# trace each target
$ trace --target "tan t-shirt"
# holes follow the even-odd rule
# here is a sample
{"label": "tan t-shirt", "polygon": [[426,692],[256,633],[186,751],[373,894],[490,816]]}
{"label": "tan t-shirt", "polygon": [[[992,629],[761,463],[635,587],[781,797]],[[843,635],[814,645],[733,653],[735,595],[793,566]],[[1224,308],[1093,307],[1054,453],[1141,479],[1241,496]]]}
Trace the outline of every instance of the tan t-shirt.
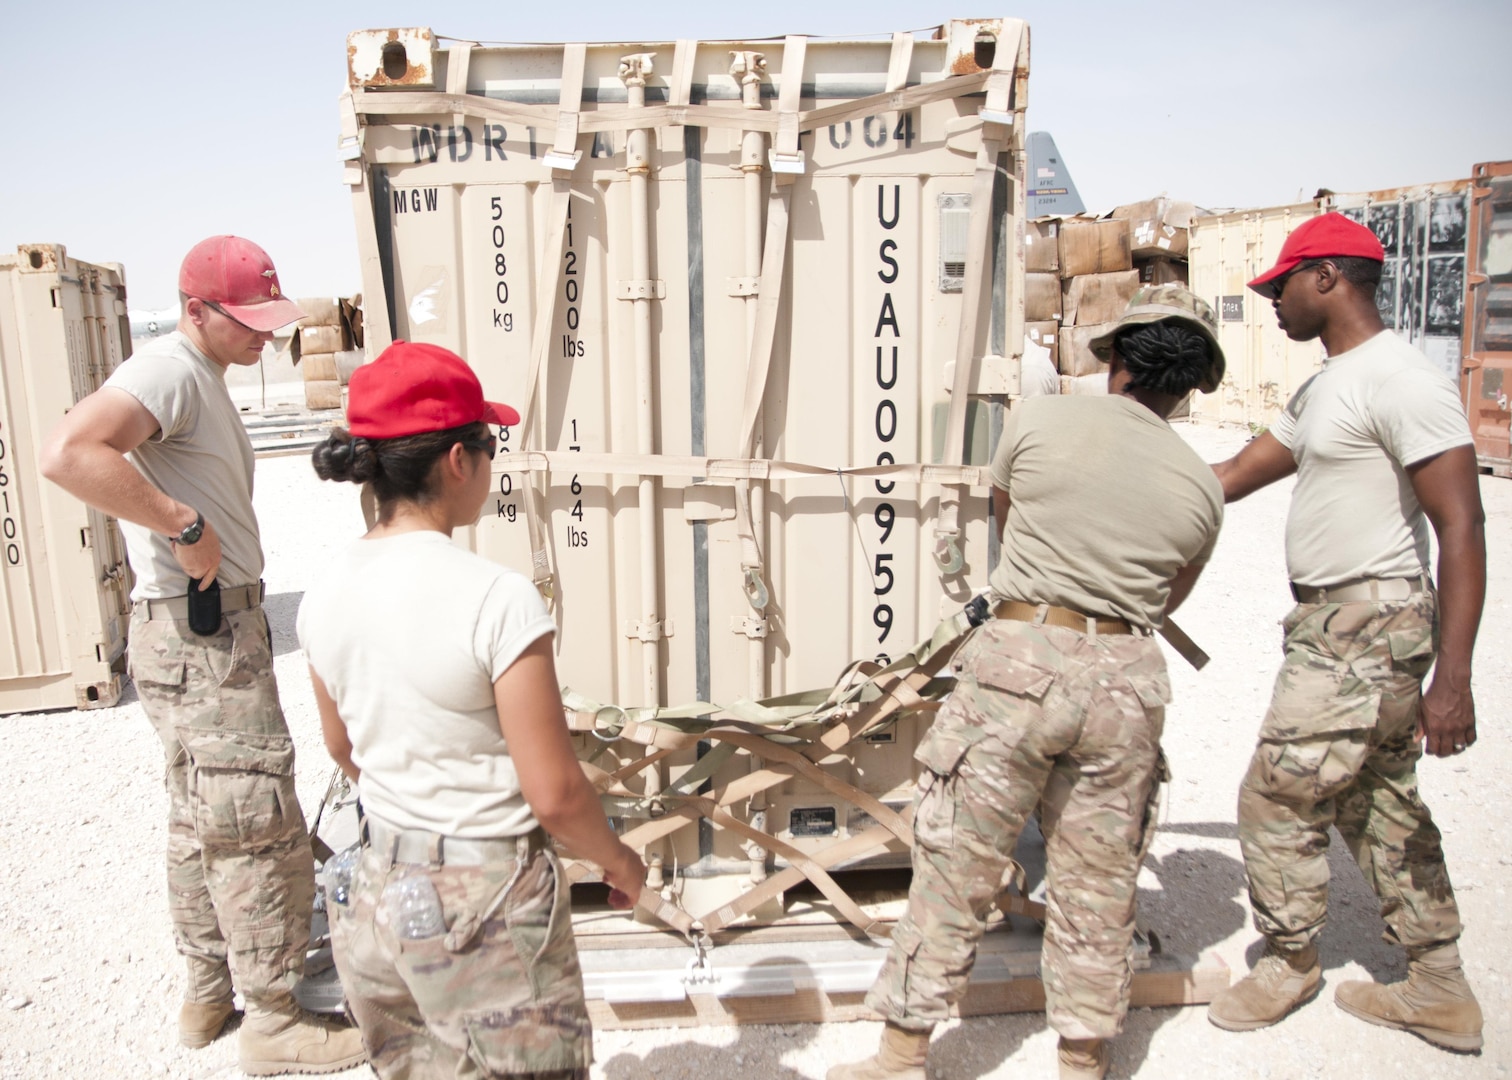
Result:
{"label": "tan t-shirt", "polygon": [[1430,529],[1405,468],[1473,440],[1459,392],[1451,380],[1393,332],[1383,331],[1362,345],[1326,360],[1324,369],[1302,384],[1270,431],[1291,452],[1299,467],[1286,527],[1286,554],[1291,580],[1320,588],[1359,578],[1411,577],[1428,571]]}
{"label": "tan t-shirt", "polygon": [[[130,393],[154,416],[161,430],[127,456],[140,473],[159,490],[198,511],[216,530],[222,546],[222,562],[216,579],[227,588],[257,583],[265,566],[258,524],[253,507],[254,451],[225,383],[224,368],[199,353],[182,333],[174,332],[148,343],[115,370],[104,385]],[[181,596],[188,592],[188,577],[174,557],[169,538],[133,523],[120,521],[134,578],[133,601]]]}
{"label": "tan t-shirt", "polygon": [[1172,578],[1184,566],[1209,559],[1223,519],[1223,492],[1211,468],[1157,415],[1128,397],[1117,395],[1041,397],[1025,401],[1009,413],[991,468],[992,483],[1010,494],[1000,559],[990,578],[995,597],[1068,607],[1090,614],[1119,617],[1151,630],[1161,625]]}
{"label": "tan t-shirt", "polygon": [[392,826],[476,839],[522,835],[536,826],[500,728],[493,684],[532,642],[556,628],[529,578],[458,547],[441,532],[419,531],[353,543],[304,595],[297,618],[298,637],[310,665],[330,691],[351,741],[364,808]]}

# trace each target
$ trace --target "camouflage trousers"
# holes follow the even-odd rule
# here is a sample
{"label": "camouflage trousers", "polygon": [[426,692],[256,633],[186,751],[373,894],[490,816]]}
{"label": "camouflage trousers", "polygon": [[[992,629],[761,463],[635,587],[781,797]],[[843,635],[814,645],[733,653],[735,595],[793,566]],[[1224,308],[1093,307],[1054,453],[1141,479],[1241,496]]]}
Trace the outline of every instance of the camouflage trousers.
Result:
{"label": "camouflage trousers", "polygon": [[250,1004],[286,998],[303,972],[314,894],[313,863],[306,825],[294,787],[294,749],[279,702],[266,621],[261,607],[226,613],[217,634],[200,637],[182,621],[147,619],[145,605],[138,604],[130,628],[130,668],[141,702],[165,747],[169,819],[167,854],[168,897],[177,947],[189,965],[188,1001],[229,1001],[233,982]]}
{"label": "camouflage trousers", "polygon": [[1405,601],[1297,605],[1283,621],[1285,657],[1254,755],[1238,796],[1238,824],[1256,927],[1284,949],[1302,948],[1316,938],[1326,921],[1329,872],[1326,856],[1330,825],[1337,828],[1378,897],[1389,938],[1411,948],[1456,940],[1462,929],[1436,826],[1418,791],[1416,765],[1423,752],[1416,734],[1422,683],[1436,652],[1436,597],[1425,591]]}
{"label": "camouflage trousers", "polygon": [[[360,1029],[373,1067],[382,1080],[523,1077],[539,1080],[587,1080],[592,1036],[572,927],[569,886],[555,854],[538,830],[534,839],[483,842],[496,848],[480,865],[403,863],[376,846],[364,848],[346,904],[331,904],[333,952],[349,1008]],[[404,882],[429,880],[445,931],[415,938],[404,926]],[[437,850],[445,859],[444,839]]]}
{"label": "camouflage trousers", "polygon": [[866,1005],[900,1027],[921,1032],[948,1018],[950,1007],[964,995],[988,910],[1004,888],[1018,838],[1028,815],[1040,804],[1047,847],[1048,916],[1042,952],[1042,970],[1049,1023],[1068,1038],[1108,1038],[1120,1032],[1130,996],[1136,879],[1154,825],[1155,801],[1164,766],[1159,744],[1170,689],[1165,663],[1154,639],[1140,636],[1089,636],[1064,628],[995,620],[982,626],[955,657],[958,684],[915,756],[925,767],[915,799],[913,876],[907,912],[894,929],[889,954]]}

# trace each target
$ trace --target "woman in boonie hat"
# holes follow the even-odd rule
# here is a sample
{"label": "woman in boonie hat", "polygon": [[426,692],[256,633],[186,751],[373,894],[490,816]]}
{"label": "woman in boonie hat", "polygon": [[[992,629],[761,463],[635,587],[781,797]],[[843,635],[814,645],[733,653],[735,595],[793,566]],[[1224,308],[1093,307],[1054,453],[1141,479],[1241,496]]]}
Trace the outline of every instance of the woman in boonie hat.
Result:
{"label": "woman in boonie hat", "polygon": [[325,869],[335,960],[349,1005],[379,1077],[522,1076],[586,1079],[591,1058],[591,1032],[572,932],[569,893],[548,833],[602,869],[618,906],[635,902],[645,874],[641,859],[615,836],[578,764],[564,720],[551,647],[554,623],[529,578],[456,546],[451,532],[476,522],[490,489],[495,426],[519,423],[515,409],[485,401],[477,377],[459,356],[439,346],[397,342],[351,377],[347,429],[334,431],[312,454],[321,478],[374,485],[378,522],[327,569],[301,602],[297,632],[308,658],[327,748],[358,790],[364,812],[361,853],[332,858]]}

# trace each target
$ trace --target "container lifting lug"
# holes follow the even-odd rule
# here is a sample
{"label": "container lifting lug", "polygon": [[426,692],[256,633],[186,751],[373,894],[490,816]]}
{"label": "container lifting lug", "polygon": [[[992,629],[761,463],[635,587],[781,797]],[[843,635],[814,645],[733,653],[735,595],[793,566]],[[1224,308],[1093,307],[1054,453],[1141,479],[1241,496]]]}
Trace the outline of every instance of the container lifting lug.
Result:
{"label": "container lifting lug", "polygon": [[947,576],[958,573],[964,565],[964,559],[958,543],[958,536],[954,534],[947,534],[937,538],[934,554],[934,558],[941,573]]}
{"label": "container lifting lug", "polygon": [[752,567],[745,570],[745,590],[751,606],[757,610],[764,610],[769,601],[768,591],[760,575],[759,569]]}

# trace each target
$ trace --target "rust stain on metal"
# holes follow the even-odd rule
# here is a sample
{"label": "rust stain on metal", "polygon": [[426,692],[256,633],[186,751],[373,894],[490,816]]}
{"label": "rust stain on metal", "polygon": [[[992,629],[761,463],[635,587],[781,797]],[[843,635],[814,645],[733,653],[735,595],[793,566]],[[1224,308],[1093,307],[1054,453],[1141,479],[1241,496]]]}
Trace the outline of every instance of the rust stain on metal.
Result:
{"label": "rust stain on metal", "polygon": [[975,62],[974,51],[970,53],[964,53],[953,59],[951,66],[952,74],[959,75],[973,74],[984,70]]}

